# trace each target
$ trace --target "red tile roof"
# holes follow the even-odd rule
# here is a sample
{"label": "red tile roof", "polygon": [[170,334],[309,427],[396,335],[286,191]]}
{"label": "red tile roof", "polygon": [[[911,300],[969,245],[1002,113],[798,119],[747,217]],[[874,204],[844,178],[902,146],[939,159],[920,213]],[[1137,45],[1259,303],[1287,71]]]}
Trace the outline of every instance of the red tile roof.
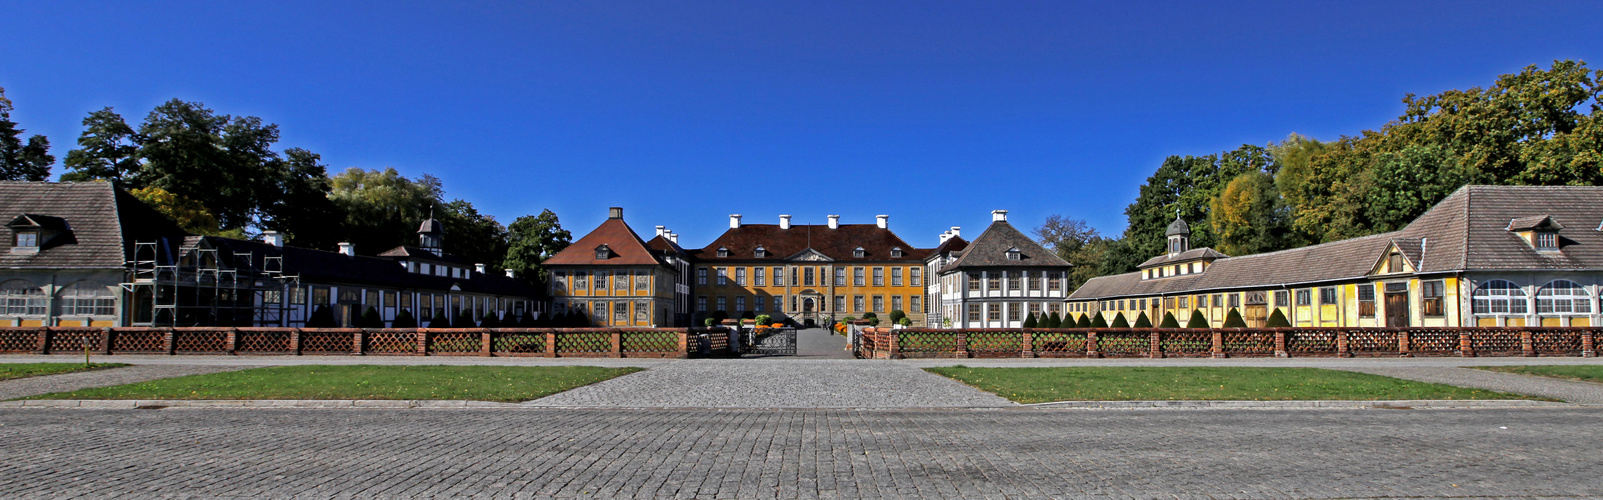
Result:
{"label": "red tile roof", "polygon": [[[608,219],[595,229],[545,261],[542,265],[659,265],[659,261],[632,229],[621,219]],[[596,248],[605,243],[611,251],[612,257],[602,260],[595,259]]]}
{"label": "red tile roof", "polygon": [[[779,225],[763,224],[748,224],[728,230],[707,246],[691,253],[700,261],[715,262],[720,260],[759,261],[782,261],[810,249],[836,261],[922,261],[929,253],[930,249],[918,249],[899,238],[891,231],[873,224],[843,224],[832,230],[826,225],[793,225],[788,229],[781,229]],[[766,257],[755,257],[755,249],[761,245],[767,253]],[[729,249],[729,257],[720,258],[717,251],[720,247]],[[891,257],[891,249],[900,247],[903,256],[895,258]],[[864,249],[864,257],[854,257],[854,250],[860,246]]]}

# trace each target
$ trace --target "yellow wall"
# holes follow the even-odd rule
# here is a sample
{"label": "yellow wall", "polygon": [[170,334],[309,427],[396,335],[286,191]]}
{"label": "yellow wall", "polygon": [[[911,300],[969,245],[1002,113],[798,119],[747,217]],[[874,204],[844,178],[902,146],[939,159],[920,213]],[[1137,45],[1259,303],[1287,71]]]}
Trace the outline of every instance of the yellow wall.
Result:
{"label": "yellow wall", "polygon": [[[707,313],[718,310],[717,297],[726,297],[726,313],[733,317],[744,311],[736,311],[736,297],[745,297],[746,310],[764,314],[782,313],[792,315],[801,314],[801,304],[791,308],[792,298],[807,290],[818,292],[821,303],[814,310],[823,315],[860,317],[870,310],[883,319],[895,308],[893,297],[902,296],[901,308],[916,325],[924,323],[925,297],[928,276],[923,276],[924,266],[909,262],[892,263],[834,264],[761,264],[697,265],[697,269],[707,269],[707,284],[701,285],[698,278],[692,278],[694,289],[692,304],[693,311],[700,297],[707,297]],[[813,285],[806,285],[805,274],[796,274],[795,286],[791,286],[793,273],[802,273],[805,267],[816,268]],[[834,275],[836,267],[846,268],[845,286],[835,286]],[[884,286],[874,286],[874,268],[884,268]],[[864,286],[856,286],[853,273],[859,267],[864,269]],[[902,286],[893,286],[893,268],[902,268]],[[764,311],[754,311],[754,299],[766,296],[767,303]],[[844,296],[846,308],[840,312],[834,309],[834,296]],[[756,286],[756,268],[765,269],[765,286]],[[772,271],[773,267],[784,267],[785,277],[776,284]],[[727,277],[726,285],[718,285],[718,269],[724,269]],[[737,285],[738,269],[744,269],[746,286]],[[883,296],[883,307],[875,311],[874,296]],[[854,296],[863,296],[863,309],[855,308]],[[911,278],[915,268],[921,275],[916,285]],[[777,307],[773,303],[774,296],[783,296],[783,303]],[[920,304],[916,311],[912,304],[915,295]]]}

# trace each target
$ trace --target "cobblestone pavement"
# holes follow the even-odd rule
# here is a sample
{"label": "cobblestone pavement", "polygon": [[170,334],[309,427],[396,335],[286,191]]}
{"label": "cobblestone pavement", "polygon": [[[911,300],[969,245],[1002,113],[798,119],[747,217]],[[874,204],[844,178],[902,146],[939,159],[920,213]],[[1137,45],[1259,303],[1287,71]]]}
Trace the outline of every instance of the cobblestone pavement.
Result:
{"label": "cobblestone pavement", "polygon": [[1444,367],[1392,366],[1350,367],[1344,370],[1426,382],[1555,398],[1574,403],[1591,404],[1603,404],[1603,384],[1463,368]]}
{"label": "cobblestone pavement", "polygon": [[920,411],[811,410],[0,410],[0,496],[191,497],[372,497],[479,496],[491,497],[920,498],[1110,497],[1114,498],[1603,497],[1603,462],[1595,432],[1603,409],[1568,408],[1525,410],[1236,410],[1190,411],[938,410]]}
{"label": "cobblestone pavement", "polygon": [[134,366],[0,381],[0,400],[12,399],[50,393],[141,382],[151,380],[191,375],[239,370],[254,367],[242,365],[136,365]]}
{"label": "cobblestone pavement", "polygon": [[848,350],[849,342],[846,337],[834,334],[829,329],[817,328],[799,330],[798,335],[798,358],[850,359],[855,359],[854,355]]}
{"label": "cobblestone pavement", "polygon": [[776,357],[767,359],[694,360],[672,363],[539,399],[526,404],[541,406],[660,408],[860,408],[1009,407],[1017,405],[1000,397],[905,364],[851,360],[797,359]]}

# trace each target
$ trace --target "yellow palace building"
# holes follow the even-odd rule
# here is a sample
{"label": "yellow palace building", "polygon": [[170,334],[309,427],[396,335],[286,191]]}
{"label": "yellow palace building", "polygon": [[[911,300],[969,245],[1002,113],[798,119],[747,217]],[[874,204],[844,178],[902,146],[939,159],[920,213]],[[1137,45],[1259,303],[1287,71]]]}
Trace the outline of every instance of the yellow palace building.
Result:
{"label": "yellow palace building", "polygon": [[1399,231],[1268,253],[1234,257],[1206,248],[1189,249],[1189,226],[1179,219],[1167,228],[1168,251],[1140,265],[1136,272],[1093,278],[1069,296],[1067,308],[1071,316],[1101,314],[1107,322],[1122,314],[1131,323],[1144,311],[1155,325],[1169,312],[1184,326],[1195,310],[1213,327],[1221,327],[1230,309],[1238,310],[1248,326],[1259,327],[1277,310],[1295,327],[1460,326],[1587,326],[1599,323],[1598,297],[1603,285],[1603,186],[1465,186]]}

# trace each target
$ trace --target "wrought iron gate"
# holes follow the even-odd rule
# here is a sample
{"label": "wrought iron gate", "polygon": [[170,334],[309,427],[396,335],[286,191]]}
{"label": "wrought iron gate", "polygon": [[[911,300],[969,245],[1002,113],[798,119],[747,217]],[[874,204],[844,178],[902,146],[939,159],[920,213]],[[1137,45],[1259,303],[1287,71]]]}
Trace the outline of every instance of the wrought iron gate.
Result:
{"label": "wrought iron gate", "polygon": [[797,355],[797,329],[789,327],[783,328],[767,328],[748,331],[744,344],[743,353],[759,355]]}

